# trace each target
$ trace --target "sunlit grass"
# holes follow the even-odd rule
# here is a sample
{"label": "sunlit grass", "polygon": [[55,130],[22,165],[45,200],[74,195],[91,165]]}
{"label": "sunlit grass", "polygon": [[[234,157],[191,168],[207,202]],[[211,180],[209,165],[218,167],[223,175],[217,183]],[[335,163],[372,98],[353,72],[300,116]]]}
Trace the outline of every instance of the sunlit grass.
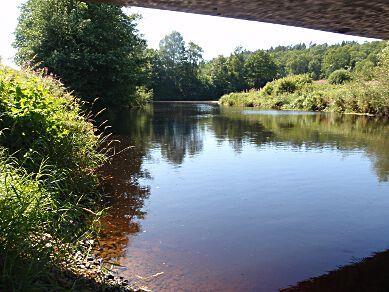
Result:
{"label": "sunlit grass", "polygon": [[77,99],[67,92],[60,82],[49,76],[43,76],[42,72],[33,72],[28,70],[18,71],[0,66],[0,167],[0,291],[54,289],[58,286],[53,270],[61,270],[63,260],[70,257],[74,250],[79,248],[79,243],[89,237],[94,231],[94,223],[98,217],[100,195],[98,189],[98,179],[94,170],[105,161],[105,155],[100,151],[103,138],[97,135],[94,126],[86,118]]}

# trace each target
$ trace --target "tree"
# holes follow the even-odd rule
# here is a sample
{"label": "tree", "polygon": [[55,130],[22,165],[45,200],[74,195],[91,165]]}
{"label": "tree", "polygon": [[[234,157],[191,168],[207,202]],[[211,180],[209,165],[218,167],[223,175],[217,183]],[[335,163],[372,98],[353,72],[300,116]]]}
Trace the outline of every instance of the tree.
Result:
{"label": "tree", "polygon": [[160,42],[159,47],[159,51],[161,58],[165,61],[166,65],[172,67],[181,63],[185,62],[186,58],[186,53],[185,42],[182,35],[178,32],[175,31],[170,34],[165,36]]}
{"label": "tree", "polygon": [[277,67],[271,55],[265,51],[259,50],[254,53],[250,54],[246,61],[247,79],[249,87],[259,88],[264,86],[268,82],[272,80],[276,77],[277,71]]}
{"label": "tree", "polygon": [[242,91],[248,87],[247,80],[247,69],[245,65],[247,60],[248,52],[244,51],[242,47],[237,47],[228,59],[227,65],[228,67],[229,82],[234,91]]}
{"label": "tree", "polygon": [[69,89],[74,90],[75,94],[86,101],[91,101],[98,97],[103,106],[127,106],[133,104],[137,97],[137,87],[143,85],[145,76],[144,69],[146,62],[145,53],[146,43],[140,36],[136,28],[137,22],[137,16],[133,15],[129,16],[123,13],[120,7],[108,4],[84,2],[76,0],[28,0],[21,8],[21,13],[16,31],[16,39],[14,46],[18,49],[16,60],[18,64],[23,65],[31,62],[41,68],[47,68],[48,72],[58,76]]}
{"label": "tree", "polygon": [[321,72],[321,60],[318,58],[314,58],[314,57],[309,61],[308,66],[308,71],[313,79],[316,80],[317,80],[320,78]]}
{"label": "tree", "polygon": [[187,50],[187,53],[188,61],[191,67],[194,69],[198,68],[198,67],[203,60],[203,49],[199,46],[193,42],[189,42]]}
{"label": "tree", "polygon": [[219,97],[225,93],[234,91],[234,89],[231,85],[228,62],[228,59],[225,57],[220,55],[212,60],[208,63],[205,69],[206,70],[205,74],[209,77],[210,84],[212,89],[212,93],[215,97]]}
{"label": "tree", "polygon": [[187,46],[182,35],[178,32],[174,32],[164,37],[160,42],[159,50],[154,52],[153,60],[151,85],[156,99],[172,100],[189,99],[200,99],[204,98],[205,89],[205,85],[200,77],[200,65],[203,61],[202,55],[203,51],[201,47],[191,41]]}
{"label": "tree", "polygon": [[351,58],[348,46],[342,46],[338,47],[333,47],[328,49],[323,59],[322,68],[322,69],[326,76],[328,76],[333,72],[340,69],[347,69],[351,68]]}
{"label": "tree", "polygon": [[307,56],[307,52],[302,50],[291,52],[291,53],[286,63],[286,69],[289,75],[295,75],[304,74],[308,72],[309,64],[309,60]]}

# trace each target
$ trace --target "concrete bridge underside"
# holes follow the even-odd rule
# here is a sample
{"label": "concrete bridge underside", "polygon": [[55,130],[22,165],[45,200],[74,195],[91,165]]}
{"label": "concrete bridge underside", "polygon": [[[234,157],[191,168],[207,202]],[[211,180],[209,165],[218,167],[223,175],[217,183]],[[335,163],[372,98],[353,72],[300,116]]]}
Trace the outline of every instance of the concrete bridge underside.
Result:
{"label": "concrete bridge underside", "polygon": [[96,0],[94,1],[106,2],[129,6],[135,6],[203,14],[281,24],[308,28],[353,35],[384,39],[389,39],[389,0]]}

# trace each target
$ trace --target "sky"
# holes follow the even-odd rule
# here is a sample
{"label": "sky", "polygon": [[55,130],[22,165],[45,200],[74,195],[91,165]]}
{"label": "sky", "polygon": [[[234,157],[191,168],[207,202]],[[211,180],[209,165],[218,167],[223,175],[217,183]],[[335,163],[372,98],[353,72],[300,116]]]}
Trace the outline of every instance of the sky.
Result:
{"label": "sky", "polygon": [[[229,55],[236,47],[241,46],[247,50],[267,49],[273,46],[295,44],[303,42],[307,44],[312,43],[320,44],[326,42],[332,44],[344,41],[356,41],[361,42],[373,40],[373,39],[364,38],[288,26],[227,18],[151,9],[133,7],[124,9],[128,13],[139,13],[142,17],[138,27],[140,32],[147,41],[149,46],[153,48],[158,48],[159,42],[164,36],[174,31],[179,31],[187,42],[192,41],[201,46],[204,51],[204,57],[206,60],[221,55]],[[26,0],[0,0],[0,53],[3,63],[14,67],[13,58],[15,51],[12,47],[13,38],[13,33],[17,24],[18,13],[18,6]]]}

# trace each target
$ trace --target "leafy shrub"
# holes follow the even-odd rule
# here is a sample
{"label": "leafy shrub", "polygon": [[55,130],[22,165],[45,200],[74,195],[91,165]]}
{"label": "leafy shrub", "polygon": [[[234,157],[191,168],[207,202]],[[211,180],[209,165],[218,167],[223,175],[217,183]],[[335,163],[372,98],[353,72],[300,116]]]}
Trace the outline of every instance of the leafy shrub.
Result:
{"label": "leafy shrub", "polygon": [[235,93],[227,94],[221,97],[219,101],[220,104],[228,106],[252,107],[255,106],[256,98],[258,95],[258,91],[254,90],[252,90],[248,92]]}
{"label": "leafy shrub", "polygon": [[349,81],[352,80],[352,75],[348,70],[340,69],[331,73],[328,78],[328,82],[331,84],[339,85],[340,84],[344,84],[344,83]]}
{"label": "leafy shrub", "polygon": [[261,90],[262,94],[267,95],[271,95],[273,93],[274,89],[274,81],[272,82],[268,82]]}
{"label": "leafy shrub", "polygon": [[135,95],[130,105],[133,107],[142,107],[152,100],[153,96],[153,92],[152,90],[148,90],[147,88],[143,86],[140,86],[136,88],[136,90]]}
{"label": "leafy shrub", "polygon": [[45,161],[59,171],[68,173],[66,182],[73,191],[77,190],[82,192],[87,191],[95,176],[90,172],[104,160],[103,155],[97,153],[96,149],[99,145],[99,137],[95,135],[93,125],[84,118],[77,100],[63,88],[59,82],[50,77],[42,78],[41,74],[28,71],[17,71],[4,67],[0,67],[0,129],[4,129],[0,139],[0,144],[22,161],[24,166],[31,172],[37,172],[42,162]]}
{"label": "leafy shrub", "polygon": [[83,115],[77,100],[71,94],[67,93],[59,82],[50,77],[45,77],[41,74],[28,71],[18,71],[0,66],[0,192],[0,291],[51,290],[44,285],[52,283],[52,269],[60,258],[69,257],[70,248],[77,248],[77,242],[91,232],[93,220],[97,218],[89,209],[96,210],[100,197],[97,191],[97,178],[92,170],[105,161],[105,156],[97,151],[102,138],[95,135],[93,126]]}
{"label": "leafy shrub", "polygon": [[277,84],[276,91],[278,93],[293,93],[297,88],[296,84],[291,80],[287,79],[283,79]]}
{"label": "leafy shrub", "polygon": [[297,90],[299,90],[305,86],[305,85],[313,83],[312,82],[312,78],[308,76],[310,75],[305,74],[303,75],[293,75],[289,76],[270,82],[264,86],[261,90],[261,94],[265,95],[289,93],[293,93]]}

